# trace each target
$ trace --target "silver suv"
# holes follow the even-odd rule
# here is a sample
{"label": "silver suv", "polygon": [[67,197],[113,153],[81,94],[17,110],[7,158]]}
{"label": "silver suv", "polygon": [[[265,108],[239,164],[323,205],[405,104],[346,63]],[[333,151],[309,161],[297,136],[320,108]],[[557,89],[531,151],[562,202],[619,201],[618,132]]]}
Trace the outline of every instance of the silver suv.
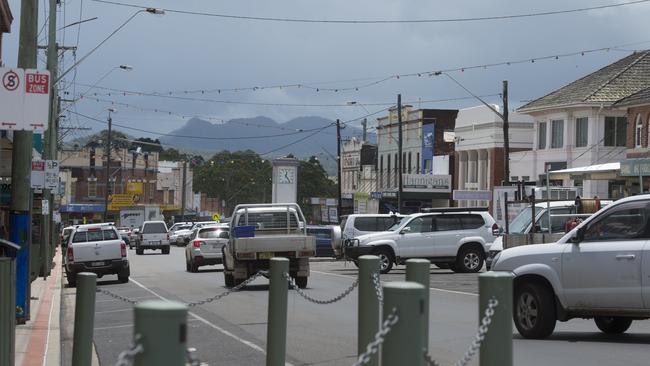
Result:
{"label": "silver suv", "polygon": [[478,272],[483,266],[487,249],[499,232],[498,227],[491,215],[486,211],[462,211],[453,208],[439,210],[439,212],[414,214],[406,217],[385,232],[363,235],[349,241],[345,249],[346,258],[356,261],[359,256],[366,254],[378,255],[381,260],[381,273],[388,273],[394,265],[403,263],[406,259],[415,258],[426,258],[441,268],[449,268],[456,272]]}

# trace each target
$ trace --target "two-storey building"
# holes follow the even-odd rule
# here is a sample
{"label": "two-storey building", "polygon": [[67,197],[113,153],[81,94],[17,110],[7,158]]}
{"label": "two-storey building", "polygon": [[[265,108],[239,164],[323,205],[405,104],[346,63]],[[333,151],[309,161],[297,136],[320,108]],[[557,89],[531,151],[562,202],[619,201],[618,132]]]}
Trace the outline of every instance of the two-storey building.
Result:
{"label": "two-storey building", "polygon": [[377,213],[379,201],[373,194],[377,189],[377,145],[368,143],[360,140],[356,138],[352,138],[343,144],[341,150],[341,180],[342,204],[343,214],[358,213]]}
{"label": "two-storey building", "polygon": [[[519,113],[530,115],[534,120],[534,139],[532,151],[515,152],[510,155],[512,181],[527,176],[532,181],[537,181],[538,185],[545,184],[544,177],[546,169],[555,170],[615,162],[625,159],[628,139],[628,127],[627,108],[616,103],[650,86],[650,51],[636,52],[544,96],[526,104],[518,109]],[[585,180],[565,178],[557,181],[551,181],[551,185],[578,186],[583,188],[583,196],[592,197],[596,195],[601,198],[614,196],[624,189],[620,182],[615,180]]]}

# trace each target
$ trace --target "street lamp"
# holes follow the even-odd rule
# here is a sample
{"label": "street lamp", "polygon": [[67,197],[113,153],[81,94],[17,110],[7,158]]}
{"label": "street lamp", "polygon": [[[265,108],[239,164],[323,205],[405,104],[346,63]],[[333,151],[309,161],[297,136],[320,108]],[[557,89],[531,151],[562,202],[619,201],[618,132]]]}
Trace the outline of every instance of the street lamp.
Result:
{"label": "street lamp", "polygon": [[81,58],[59,76],[53,83],[54,85],[58,83],[62,78],[75,68],[88,57],[93,53],[113,36],[118,32],[140,13],[146,12],[152,14],[161,15],[165,14],[164,10],[155,8],[149,8],[145,9],[139,10],[134,13],[124,22],[117,28],[112,32],[102,41],[89,52]]}
{"label": "street lamp", "polygon": [[62,114],[69,110],[70,110],[71,106],[80,100],[94,88],[103,80],[107,77],[114,71],[118,69],[129,71],[133,70],[133,67],[129,65],[120,65],[111,68],[94,83],[87,89],[83,92],[78,97],[74,99],[67,105],[66,109],[59,113]]}
{"label": "street lamp", "polygon": [[[362,122],[363,131],[362,140],[365,143],[367,139],[367,120],[365,117]],[[365,111],[369,115],[373,114],[368,110],[364,104],[356,101],[349,101],[348,100],[347,105],[358,105],[362,107]]]}
{"label": "street lamp", "polygon": [[112,122],[111,113],[116,113],[116,110],[113,108],[108,108],[108,127],[107,146],[105,154],[107,157],[106,163],[105,182],[105,208],[104,213],[103,222],[107,222],[108,213],[109,195],[110,162],[111,156],[111,140]]}

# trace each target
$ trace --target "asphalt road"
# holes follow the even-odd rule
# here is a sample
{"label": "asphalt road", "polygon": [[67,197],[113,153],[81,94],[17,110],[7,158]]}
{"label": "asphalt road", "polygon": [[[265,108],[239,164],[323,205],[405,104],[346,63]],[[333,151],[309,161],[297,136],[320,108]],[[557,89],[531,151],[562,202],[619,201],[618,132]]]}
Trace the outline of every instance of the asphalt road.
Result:
{"label": "asphalt road", "polygon": [[[188,320],[188,345],[197,348],[198,359],[213,365],[263,365],[266,333],[268,281],[262,277],[243,290],[215,302],[191,308]],[[513,332],[515,365],[546,366],[550,364],[579,366],[608,365],[648,365],[648,347],[650,343],[650,321],[637,321],[626,334],[614,337],[601,334],[591,320],[573,320],[566,323],[559,323],[554,334],[546,340],[524,340]],[[332,305],[319,305],[306,302],[293,291],[289,291],[287,361],[293,365],[351,365],[356,359],[356,328],[357,292]],[[202,267],[199,273],[186,273],[182,248],[172,248],[170,255],[162,255],[157,252],[146,251],[144,256],[137,256],[133,250],[128,253],[131,264],[131,283],[119,284],[114,276],[106,276],[98,282],[101,288],[135,300],[166,299],[188,302],[204,299],[225,291],[221,266]],[[475,335],[477,321],[477,274],[457,274],[431,266],[430,329],[430,354],[443,365],[453,363],[463,355]],[[102,365],[114,365],[120,352],[128,347],[132,339],[133,330],[132,305],[102,294],[97,294],[94,341]],[[335,296],[351,284],[356,275],[356,266],[339,262],[313,262],[308,291],[314,297],[325,299]],[[382,281],[403,280],[405,267],[399,266],[387,275],[382,275]],[[72,295],[75,289],[64,289],[64,295]]]}

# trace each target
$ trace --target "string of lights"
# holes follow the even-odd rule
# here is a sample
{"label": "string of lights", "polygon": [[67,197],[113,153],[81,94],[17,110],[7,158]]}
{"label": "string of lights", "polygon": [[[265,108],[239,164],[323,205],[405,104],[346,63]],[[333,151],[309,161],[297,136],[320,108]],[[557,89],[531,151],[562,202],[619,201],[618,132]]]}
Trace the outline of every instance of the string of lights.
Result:
{"label": "string of lights", "polygon": [[[384,83],[393,80],[399,80],[405,78],[433,77],[440,73],[461,72],[507,66],[522,64],[534,64],[542,61],[557,60],[571,57],[588,55],[598,53],[616,51],[629,52],[628,47],[650,43],[650,40],[642,41],[598,48],[586,49],[564,53],[558,53],[535,57],[529,57],[482,64],[477,64],[416,72],[355,79],[364,82],[356,85],[335,87],[327,86],[317,86],[321,84],[332,84],[349,82],[351,81],[337,81],[302,83],[285,83],[262,86],[253,86],[230,88],[154,91],[137,91],[121,90],[102,87],[94,87],[98,89],[119,92],[125,95],[139,95],[167,97],[194,94],[219,94],[227,92],[261,91],[275,89],[298,89],[311,90],[317,92],[340,92],[357,91]],[[221,103],[230,103],[230,101],[224,101]],[[110,95],[109,92],[103,95]],[[79,84],[85,86],[88,84]]]}
{"label": "string of lights", "polygon": [[[650,0],[637,0],[633,1],[587,7],[568,9],[538,12],[477,17],[449,18],[413,19],[376,19],[372,20],[352,19],[341,20],[335,19],[318,19],[298,18],[276,17],[264,17],[239,15],[194,11],[165,8],[163,10],[168,13],[172,13],[223,18],[238,20],[293,23],[347,24],[394,24],[417,23],[451,23],[504,20],[576,13],[641,4],[649,2]],[[95,2],[126,7],[142,9],[146,9],[146,6],[128,3],[105,0],[92,0]]]}

